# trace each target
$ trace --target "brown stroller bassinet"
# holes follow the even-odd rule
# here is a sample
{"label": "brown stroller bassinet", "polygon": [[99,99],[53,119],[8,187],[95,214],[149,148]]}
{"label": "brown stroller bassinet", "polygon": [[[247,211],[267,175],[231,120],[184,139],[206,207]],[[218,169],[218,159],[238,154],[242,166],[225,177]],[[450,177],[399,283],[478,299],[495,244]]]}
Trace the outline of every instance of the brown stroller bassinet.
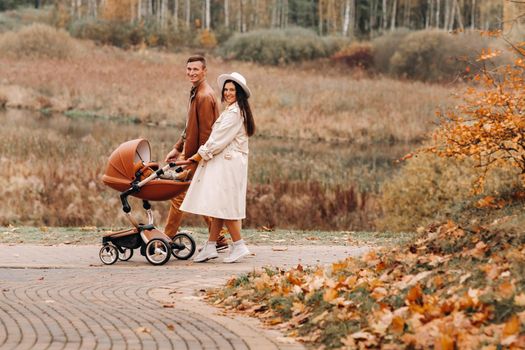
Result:
{"label": "brown stroller bassinet", "polygon": [[[160,177],[166,170],[176,167],[176,171],[183,171],[182,166],[190,164],[190,161],[181,161],[168,164],[160,169],[157,163],[151,162],[151,150],[149,142],[145,139],[135,139],[121,144],[110,156],[102,180],[104,184],[120,192],[122,208],[133,228],[109,233],[104,235],[102,239],[103,246],[98,255],[104,264],[113,264],[118,260],[127,261],[133,256],[133,249],[140,248],[140,251],[152,265],[161,265],[166,263],[172,254],[179,259],[188,259],[194,254],[196,245],[191,235],[185,232],[180,232],[172,239],[154,227],[150,201],[164,201],[174,197],[187,189],[191,182],[162,179]],[[148,224],[139,224],[131,215],[131,207],[128,201],[129,195],[142,199],[148,218]]]}

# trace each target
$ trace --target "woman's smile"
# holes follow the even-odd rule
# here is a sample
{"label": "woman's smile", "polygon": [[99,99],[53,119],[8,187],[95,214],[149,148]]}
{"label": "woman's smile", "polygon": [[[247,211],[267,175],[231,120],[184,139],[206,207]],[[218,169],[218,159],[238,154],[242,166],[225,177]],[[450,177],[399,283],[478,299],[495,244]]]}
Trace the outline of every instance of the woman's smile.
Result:
{"label": "woman's smile", "polygon": [[223,95],[224,93],[224,99],[228,105],[230,105],[236,102],[236,89],[234,84],[230,82],[229,82],[224,85]]}

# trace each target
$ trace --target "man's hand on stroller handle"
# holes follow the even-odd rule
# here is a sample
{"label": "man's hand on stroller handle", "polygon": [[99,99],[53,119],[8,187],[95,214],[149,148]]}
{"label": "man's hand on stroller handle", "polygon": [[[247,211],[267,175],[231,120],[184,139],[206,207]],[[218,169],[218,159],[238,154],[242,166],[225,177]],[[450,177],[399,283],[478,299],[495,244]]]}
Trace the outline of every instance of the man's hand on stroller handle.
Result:
{"label": "man's hand on stroller handle", "polygon": [[165,159],[166,164],[167,163],[170,163],[176,161],[179,157],[181,153],[175,148],[168,153]]}

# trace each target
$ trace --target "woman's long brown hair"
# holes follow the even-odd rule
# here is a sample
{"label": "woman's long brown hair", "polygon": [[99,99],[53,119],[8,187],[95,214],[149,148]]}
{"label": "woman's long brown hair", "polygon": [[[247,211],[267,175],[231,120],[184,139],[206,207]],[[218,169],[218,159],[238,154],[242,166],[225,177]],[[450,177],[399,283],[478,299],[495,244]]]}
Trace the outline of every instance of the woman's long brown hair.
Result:
{"label": "woman's long brown hair", "polygon": [[252,136],[255,132],[255,124],[253,116],[250,105],[248,101],[248,98],[243,88],[236,82],[232,80],[226,80],[222,88],[221,101],[223,102],[225,101],[224,96],[224,86],[229,82],[233,83],[235,87],[236,91],[236,97],[241,113],[242,118],[243,116],[244,121],[244,125],[248,136]]}

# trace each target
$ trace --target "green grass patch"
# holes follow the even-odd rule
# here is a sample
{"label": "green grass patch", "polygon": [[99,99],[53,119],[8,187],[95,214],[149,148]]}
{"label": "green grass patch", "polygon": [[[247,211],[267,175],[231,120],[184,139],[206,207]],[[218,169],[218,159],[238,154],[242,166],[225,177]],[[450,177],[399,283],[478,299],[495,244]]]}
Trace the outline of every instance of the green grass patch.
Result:
{"label": "green grass patch", "polygon": [[[253,229],[244,229],[242,233],[244,238],[249,244],[256,245],[284,246],[289,245],[335,245],[344,246],[367,245],[376,246],[395,245],[411,239],[415,234],[409,233],[389,233],[337,231],[308,231],[286,230],[264,231]],[[0,243],[39,244],[45,245],[50,244],[97,244],[101,242],[101,237],[108,232],[122,229],[125,227],[97,227],[93,226],[79,227],[28,227],[24,226],[16,227],[12,226],[6,227],[0,227]],[[204,242],[207,238],[207,229],[202,227],[182,228],[192,233],[197,242]]]}

